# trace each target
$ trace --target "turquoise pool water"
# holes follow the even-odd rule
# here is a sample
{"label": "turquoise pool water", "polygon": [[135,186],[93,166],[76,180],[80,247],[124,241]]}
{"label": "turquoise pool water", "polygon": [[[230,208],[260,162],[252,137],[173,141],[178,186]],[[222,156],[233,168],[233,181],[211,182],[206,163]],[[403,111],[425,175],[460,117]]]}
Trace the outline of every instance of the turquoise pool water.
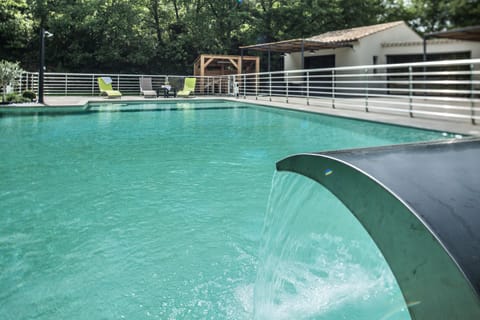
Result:
{"label": "turquoise pool water", "polygon": [[[202,103],[91,106],[94,112],[64,115],[1,116],[0,122],[0,319],[229,319],[274,318],[340,319],[339,314],[346,319],[368,319],[359,311],[368,301],[368,312],[386,315],[401,302],[381,297],[384,291],[398,299],[398,290],[386,269],[361,267],[352,256],[362,236],[360,228],[352,227],[339,233],[316,231],[315,242],[328,244],[326,251],[341,252],[335,260],[323,262],[326,269],[345,268],[330,275],[316,270],[322,281],[311,304],[327,304],[314,312],[297,307],[294,314],[274,312],[286,306],[284,297],[272,304],[259,296],[262,292],[271,297],[265,277],[257,279],[257,271],[271,272],[258,263],[268,254],[268,232],[262,233],[264,220],[276,225],[279,218],[264,219],[276,161],[293,153],[391,144],[445,138],[440,133],[302,113],[286,112],[234,103],[210,102]],[[339,277],[356,272],[345,267],[363,268],[358,283],[374,283],[373,288],[362,288],[358,309],[354,298],[342,312],[342,299],[335,298],[334,313],[321,293],[328,293]],[[325,209],[325,225],[333,225],[339,218]],[[346,214],[334,230],[356,224]],[[294,237],[305,237],[299,227]],[[336,212],[335,200],[330,199],[331,209]],[[322,260],[321,250],[317,254],[313,259]],[[349,282],[356,281],[356,277],[346,277]],[[354,238],[341,238],[348,233]]]}

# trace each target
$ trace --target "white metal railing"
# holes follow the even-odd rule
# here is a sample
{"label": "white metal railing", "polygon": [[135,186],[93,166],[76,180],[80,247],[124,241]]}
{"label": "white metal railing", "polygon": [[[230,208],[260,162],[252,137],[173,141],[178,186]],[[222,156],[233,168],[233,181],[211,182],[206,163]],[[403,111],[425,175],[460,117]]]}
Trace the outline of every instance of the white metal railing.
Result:
{"label": "white metal railing", "polygon": [[[67,96],[71,95],[90,96],[98,96],[100,93],[97,82],[97,78],[107,76],[112,79],[112,85],[113,89],[119,90],[125,95],[140,95],[140,79],[148,77],[152,79],[152,86],[154,90],[162,91],[162,86],[168,82],[178,90],[183,88],[184,78],[187,76],[167,75],[122,74],[113,74],[69,73],[54,73],[48,72],[44,74],[44,95],[49,96]],[[197,77],[197,82],[195,90],[195,94],[204,95],[222,94],[222,89],[226,91],[226,85],[222,84],[223,79],[212,77]],[[24,72],[14,87],[14,92],[20,93],[26,90],[38,92],[38,72]]]}
{"label": "white metal railing", "polygon": [[[309,105],[313,107],[323,107],[340,109],[363,110],[367,112],[378,112],[439,119],[469,121],[475,124],[480,121],[480,59],[469,59],[419,63],[378,65],[317,69],[295,70],[209,77],[197,77],[195,95],[232,95],[259,100]],[[100,95],[96,79],[101,76],[108,76],[112,78],[112,86],[126,95],[140,95],[139,83],[141,78],[146,77],[152,78],[153,89],[160,90],[167,80],[178,89],[183,87],[183,76],[124,74],[52,73],[45,73],[44,90],[45,95],[80,95],[95,96]],[[18,93],[25,90],[38,91],[38,73],[25,72],[15,88]]]}
{"label": "white metal railing", "polygon": [[470,59],[415,63],[361,66],[317,69],[295,70],[240,75],[236,77],[241,97],[288,103],[299,103],[314,106],[342,109],[363,110],[367,112],[379,112],[429,118],[469,121],[475,125],[480,119],[480,59]]}

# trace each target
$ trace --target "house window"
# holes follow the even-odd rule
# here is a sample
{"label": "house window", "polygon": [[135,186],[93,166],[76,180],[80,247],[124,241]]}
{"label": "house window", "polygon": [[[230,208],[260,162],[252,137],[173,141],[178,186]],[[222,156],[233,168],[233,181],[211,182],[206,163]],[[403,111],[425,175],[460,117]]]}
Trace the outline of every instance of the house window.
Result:
{"label": "house window", "polygon": [[[465,52],[457,52],[435,53],[427,53],[427,61],[453,60],[454,59],[470,59],[472,54],[468,51]],[[407,63],[416,62],[423,62],[423,54],[404,54],[402,55],[387,55],[387,64]]]}
{"label": "house window", "polygon": [[[421,82],[438,80],[438,76],[433,73],[438,72],[452,71],[452,74],[448,76],[447,80],[452,80],[452,84],[447,85],[439,84],[430,84],[429,89],[443,89],[462,90],[466,92],[470,89],[468,84],[464,84],[469,80],[469,65],[453,65],[451,66],[416,66],[412,68],[413,72],[426,72],[426,74],[418,74],[413,76],[413,80],[418,82],[413,84],[413,89],[419,89],[413,94],[418,95],[428,95],[429,91],[425,91],[425,86]],[[409,91],[403,90],[408,88],[408,66],[398,66],[400,67],[388,68],[387,72],[388,88],[395,89],[389,92],[398,95],[405,94]],[[448,52],[446,53],[433,53],[427,54],[427,61],[435,61],[455,59],[470,59],[472,53],[468,52]],[[423,54],[406,54],[404,55],[387,55],[387,64],[396,64],[418,62],[423,61]],[[447,92],[440,95],[453,96]],[[456,96],[466,96],[466,94],[456,94]],[[402,92],[396,89],[402,89]]]}

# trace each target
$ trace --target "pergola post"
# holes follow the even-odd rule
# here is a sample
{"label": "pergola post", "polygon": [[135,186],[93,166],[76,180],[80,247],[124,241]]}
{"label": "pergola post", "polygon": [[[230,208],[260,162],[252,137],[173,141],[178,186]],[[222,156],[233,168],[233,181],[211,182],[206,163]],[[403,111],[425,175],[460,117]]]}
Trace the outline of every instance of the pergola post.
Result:
{"label": "pergola post", "polygon": [[204,73],[205,65],[205,57],[206,56],[202,55],[200,57],[200,86],[202,94],[204,94],[204,79],[205,71]]}
{"label": "pergola post", "polygon": [[268,72],[272,71],[271,70],[271,51],[269,46],[268,51]]}
{"label": "pergola post", "polygon": [[302,39],[301,44],[301,68],[303,71],[304,67],[304,39]]}
{"label": "pergola post", "polygon": [[241,55],[240,60],[238,73],[241,74],[242,74],[243,63],[243,59],[244,53],[243,49],[241,49]]}

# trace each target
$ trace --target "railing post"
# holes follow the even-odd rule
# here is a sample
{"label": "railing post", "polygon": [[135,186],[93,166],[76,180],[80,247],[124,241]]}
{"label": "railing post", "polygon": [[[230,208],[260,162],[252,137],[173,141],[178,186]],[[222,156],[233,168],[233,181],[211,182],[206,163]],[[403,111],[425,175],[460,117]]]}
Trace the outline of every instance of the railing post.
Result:
{"label": "railing post", "polygon": [[[413,84],[412,79],[413,81],[412,74],[412,68],[413,67],[409,66],[409,113],[410,117],[413,117]],[[425,85],[425,82],[424,83]]]}
{"label": "railing post", "polygon": [[244,73],[243,78],[243,85],[244,89],[243,91],[244,95],[244,99],[246,99],[246,76]]}
{"label": "railing post", "polygon": [[68,75],[69,74],[65,73],[65,88],[64,93],[66,97],[68,94]]}
{"label": "railing post", "polygon": [[19,92],[21,95],[22,91],[22,87],[23,77],[24,73],[23,72],[20,76],[19,87]]}
{"label": "railing post", "polygon": [[368,112],[369,112],[368,105],[369,86],[368,71],[368,70],[366,67],[365,72],[365,111]]}
{"label": "railing post", "polygon": [[120,91],[120,76],[121,75],[117,74],[117,90]]}
{"label": "railing post", "polygon": [[91,95],[94,96],[94,82],[95,74],[92,74],[91,89]]}
{"label": "railing post", "polygon": [[269,101],[272,101],[272,76],[270,72],[269,75]]}
{"label": "railing post", "polygon": [[475,109],[474,90],[474,64],[470,64],[470,100],[471,118],[471,122],[474,126],[476,124],[475,117]]}
{"label": "railing post", "polygon": [[288,72],[286,72],[286,103],[290,102],[288,101],[289,87],[289,83]]}
{"label": "railing post", "polygon": [[306,96],[307,101],[307,105],[309,105],[309,99],[310,83],[310,73],[308,70],[306,73],[307,79],[305,80],[307,80],[306,84],[307,88],[306,87],[307,93],[307,98]]}
{"label": "railing post", "polygon": [[335,109],[335,70],[332,70],[332,108]]}
{"label": "railing post", "polygon": [[257,73],[255,76],[255,99],[258,100],[258,94],[259,80],[259,76]]}

